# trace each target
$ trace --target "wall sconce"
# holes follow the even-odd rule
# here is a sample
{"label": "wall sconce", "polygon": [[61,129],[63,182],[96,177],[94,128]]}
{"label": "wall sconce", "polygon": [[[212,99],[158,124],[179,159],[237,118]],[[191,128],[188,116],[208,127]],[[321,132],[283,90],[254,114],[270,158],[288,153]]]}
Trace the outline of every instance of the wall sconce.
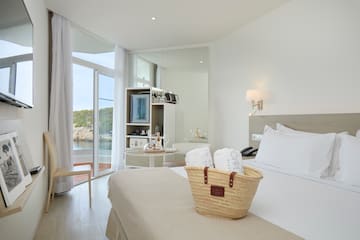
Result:
{"label": "wall sconce", "polygon": [[246,100],[252,104],[252,111],[249,115],[251,116],[255,114],[258,110],[259,111],[263,110],[263,99],[262,94],[259,90],[253,89],[251,89],[246,91]]}

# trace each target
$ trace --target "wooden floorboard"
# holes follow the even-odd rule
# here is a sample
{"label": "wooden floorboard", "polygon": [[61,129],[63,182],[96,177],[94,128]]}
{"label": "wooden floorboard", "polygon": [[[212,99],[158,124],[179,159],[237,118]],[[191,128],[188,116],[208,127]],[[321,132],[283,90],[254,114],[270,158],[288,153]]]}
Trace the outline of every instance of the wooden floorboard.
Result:
{"label": "wooden floorboard", "polygon": [[108,187],[107,183],[109,176],[105,176],[92,181],[92,209],[89,208],[88,195],[88,187],[87,183],[82,184],[75,187],[69,192],[55,197],[50,206],[49,213],[43,215],[34,240],[70,240],[85,239],[90,240],[94,239],[99,240],[107,239],[105,233],[106,225],[111,206],[110,202],[107,197],[107,191]]}

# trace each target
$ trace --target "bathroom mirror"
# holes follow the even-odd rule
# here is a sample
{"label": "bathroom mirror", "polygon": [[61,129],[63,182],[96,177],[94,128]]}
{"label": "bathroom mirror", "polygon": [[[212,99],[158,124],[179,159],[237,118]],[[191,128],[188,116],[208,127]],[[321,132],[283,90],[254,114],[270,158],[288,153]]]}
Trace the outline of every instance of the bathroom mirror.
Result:
{"label": "bathroom mirror", "polygon": [[19,107],[30,108],[33,106],[33,50],[32,45],[33,33],[32,35],[33,28],[32,23],[23,0],[2,0],[0,3],[0,101],[2,101]]}

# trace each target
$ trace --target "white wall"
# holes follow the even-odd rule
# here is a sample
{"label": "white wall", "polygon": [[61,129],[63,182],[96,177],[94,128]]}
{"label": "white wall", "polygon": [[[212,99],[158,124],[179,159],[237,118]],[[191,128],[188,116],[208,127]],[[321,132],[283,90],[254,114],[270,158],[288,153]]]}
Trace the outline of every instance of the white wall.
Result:
{"label": "white wall", "polygon": [[237,148],[242,148],[248,144],[248,114],[250,110],[250,104],[245,101],[245,93],[247,89],[258,88],[267,91],[269,96],[264,101],[264,111],[260,114],[298,114],[360,112],[360,8],[360,2],[356,0],[293,0],[253,22],[239,29],[230,35],[212,43],[210,49],[210,64],[209,97],[210,141],[214,147],[231,146]]}
{"label": "white wall", "polygon": [[194,129],[199,128],[208,132],[208,73],[206,72],[179,70],[169,68],[161,72],[161,88],[167,90],[171,91],[179,95],[180,100],[176,106],[176,112],[175,116],[176,126],[176,142],[183,142],[190,137],[190,129]]}
{"label": "white wall", "polygon": [[[34,63],[33,81],[34,93],[34,108],[28,110],[20,109],[0,102],[0,119],[21,119],[23,123],[23,129],[26,136],[26,141],[30,149],[32,160],[35,165],[43,165],[42,146],[42,133],[47,129],[48,109],[48,17],[46,8],[44,4],[43,0],[24,0],[34,25],[33,37]],[[0,218],[0,231],[1,239],[21,240],[32,239],[34,235],[42,214],[47,187],[47,179],[45,173],[34,189],[31,196],[22,212],[2,218]]]}

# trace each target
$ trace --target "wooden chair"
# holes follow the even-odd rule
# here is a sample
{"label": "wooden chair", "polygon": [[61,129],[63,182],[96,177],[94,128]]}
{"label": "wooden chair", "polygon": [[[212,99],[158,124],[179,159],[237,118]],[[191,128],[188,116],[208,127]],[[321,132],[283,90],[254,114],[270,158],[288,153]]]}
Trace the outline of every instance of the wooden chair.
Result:
{"label": "wooden chair", "polygon": [[46,208],[46,212],[48,212],[49,207],[51,198],[53,199],[55,194],[54,193],[54,182],[57,177],[62,177],[79,175],[86,174],[88,175],[89,197],[89,205],[91,209],[91,166],[89,165],[82,165],[73,167],[71,170],[63,169],[57,167],[57,157],[56,150],[54,142],[52,135],[48,132],[45,132],[43,135],[45,143],[47,147],[49,156],[49,177],[50,181],[48,191],[48,195]]}

